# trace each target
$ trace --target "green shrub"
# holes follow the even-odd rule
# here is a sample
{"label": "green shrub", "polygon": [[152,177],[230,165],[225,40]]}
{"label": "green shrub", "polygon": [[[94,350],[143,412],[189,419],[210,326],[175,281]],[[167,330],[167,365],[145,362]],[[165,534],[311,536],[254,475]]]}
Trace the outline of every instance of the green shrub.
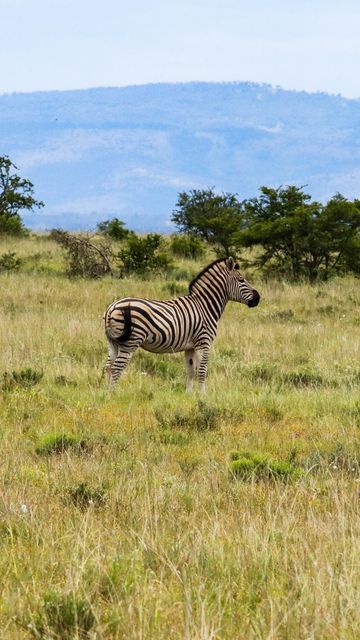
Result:
{"label": "green shrub", "polygon": [[175,234],[171,237],[170,244],[170,249],[174,256],[181,257],[181,258],[198,259],[202,258],[205,252],[204,245],[200,238],[189,235]]}
{"label": "green shrub", "polygon": [[0,256],[0,272],[18,271],[23,263],[22,259],[16,257],[16,253],[10,251],[5,253]]}
{"label": "green shrub", "polygon": [[23,224],[21,219],[18,214],[12,215],[4,214],[0,214],[0,235],[5,234],[13,236],[28,236],[28,231]]}
{"label": "green shrub", "polygon": [[161,235],[157,234],[149,234],[143,237],[140,237],[134,234],[129,236],[127,240],[127,246],[122,249],[118,254],[121,261],[120,272],[122,276],[133,274],[144,276],[154,273],[163,273],[168,271],[172,263],[171,259],[167,254],[162,251],[162,247],[163,241]]}
{"label": "green shrub", "polygon": [[246,481],[253,479],[257,481],[262,480],[273,480],[277,479],[285,481],[296,480],[301,475],[301,471],[300,467],[285,461],[275,460],[266,455],[244,451],[245,452],[235,452],[231,452],[231,456],[230,470],[232,475],[239,479]]}
{"label": "green shrub", "polygon": [[89,443],[88,439],[76,436],[47,434],[40,441],[35,450],[38,455],[46,456],[54,454],[61,454],[72,449],[75,453],[80,453],[89,450]]}
{"label": "green shrub", "polygon": [[23,388],[27,389],[32,387],[41,381],[44,375],[42,371],[38,371],[34,370],[29,367],[21,370],[20,371],[4,372],[3,379],[1,387],[3,391],[9,391],[15,388]]}
{"label": "green shrub", "polygon": [[44,640],[73,640],[76,638],[86,638],[90,637],[90,633],[96,624],[96,620],[89,601],[84,599],[78,598],[73,594],[59,594],[55,592],[49,592],[44,597],[39,611],[37,612],[32,621],[27,627],[34,637]]}

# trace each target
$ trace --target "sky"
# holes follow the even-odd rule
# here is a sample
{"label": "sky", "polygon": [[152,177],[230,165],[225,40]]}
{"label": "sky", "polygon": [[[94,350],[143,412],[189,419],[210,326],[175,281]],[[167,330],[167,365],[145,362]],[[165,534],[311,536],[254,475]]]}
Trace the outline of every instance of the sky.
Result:
{"label": "sky", "polygon": [[267,83],[287,89],[327,92],[353,98],[360,98],[360,0],[204,0],[0,0],[1,40],[0,93],[74,89],[104,86],[119,86],[163,82],[206,81],[247,81]]}

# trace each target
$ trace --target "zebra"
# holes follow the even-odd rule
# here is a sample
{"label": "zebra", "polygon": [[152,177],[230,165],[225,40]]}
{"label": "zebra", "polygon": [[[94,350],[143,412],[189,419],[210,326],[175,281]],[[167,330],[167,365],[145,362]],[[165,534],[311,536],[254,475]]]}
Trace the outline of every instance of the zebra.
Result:
{"label": "zebra", "polygon": [[104,369],[107,375],[109,386],[114,386],[134,353],[140,347],[152,353],[172,353],[184,351],[187,376],[186,390],[192,391],[195,377],[198,379],[200,392],[205,392],[205,383],[210,349],[217,332],[217,325],[228,301],[244,302],[248,307],[256,307],[260,300],[260,294],[240,275],[239,264],[231,257],[217,259],[207,266],[189,283],[189,294],[168,300],[156,300],[128,297],[116,300],[107,309],[104,316],[105,324],[105,332],[109,347],[109,356]]}

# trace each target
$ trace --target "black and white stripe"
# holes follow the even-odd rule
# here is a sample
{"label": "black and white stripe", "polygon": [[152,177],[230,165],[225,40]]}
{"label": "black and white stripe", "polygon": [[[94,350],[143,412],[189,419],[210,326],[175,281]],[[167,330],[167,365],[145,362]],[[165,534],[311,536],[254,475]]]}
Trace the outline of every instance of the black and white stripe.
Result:
{"label": "black and white stripe", "polygon": [[218,322],[229,300],[245,303],[250,308],[258,305],[260,298],[259,293],[241,276],[238,264],[230,257],[214,261],[196,276],[189,286],[189,294],[174,299],[163,301],[129,297],[117,300],[108,307],[105,314],[105,331],[109,345],[109,357],[105,368],[110,384],[116,382],[135,351],[139,347],[154,353],[172,353],[184,351],[187,373],[187,389],[192,391],[193,383],[196,376],[200,384],[200,389],[204,391],[210,347],[216,335]]}

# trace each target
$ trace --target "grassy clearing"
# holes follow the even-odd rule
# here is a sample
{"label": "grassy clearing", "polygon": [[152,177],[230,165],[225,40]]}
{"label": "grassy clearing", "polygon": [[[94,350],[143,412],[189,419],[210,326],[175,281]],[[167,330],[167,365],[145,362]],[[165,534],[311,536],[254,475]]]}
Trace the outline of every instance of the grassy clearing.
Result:
{"label": "grassy clearing", "polygon": [[[100,377],[106,354],[101,317],[109,301],[126,294],[161,298],[183,289],[200,264],[182,262],[168,281],[115,280],[69,281],[61,276],[61,254],[49,240],[30,238],[0,251],[14,250],[28,265],[19,271],[0,275],[1,359],[0,571],[1,575],[0,625],[2,637],[14,640],[29,638],[173,639],[226,640],[230,638],[259,639],[358,638],[360,634],[359,594],[360,516],[360,361],[359,282],[349,277],[319,286],[264,283],[249,276],[262,294],[262,302],[254,311],[231,303],[222,319],[211,357],[206,399],[186,395],[183,355],[161,357],[137,353],[113,395],[108,393]],[[281,469],[300,469],[289,482],[268,473],[238,477],[231,472],[234,451],[259,461],[268,470],[270,460]]]}

